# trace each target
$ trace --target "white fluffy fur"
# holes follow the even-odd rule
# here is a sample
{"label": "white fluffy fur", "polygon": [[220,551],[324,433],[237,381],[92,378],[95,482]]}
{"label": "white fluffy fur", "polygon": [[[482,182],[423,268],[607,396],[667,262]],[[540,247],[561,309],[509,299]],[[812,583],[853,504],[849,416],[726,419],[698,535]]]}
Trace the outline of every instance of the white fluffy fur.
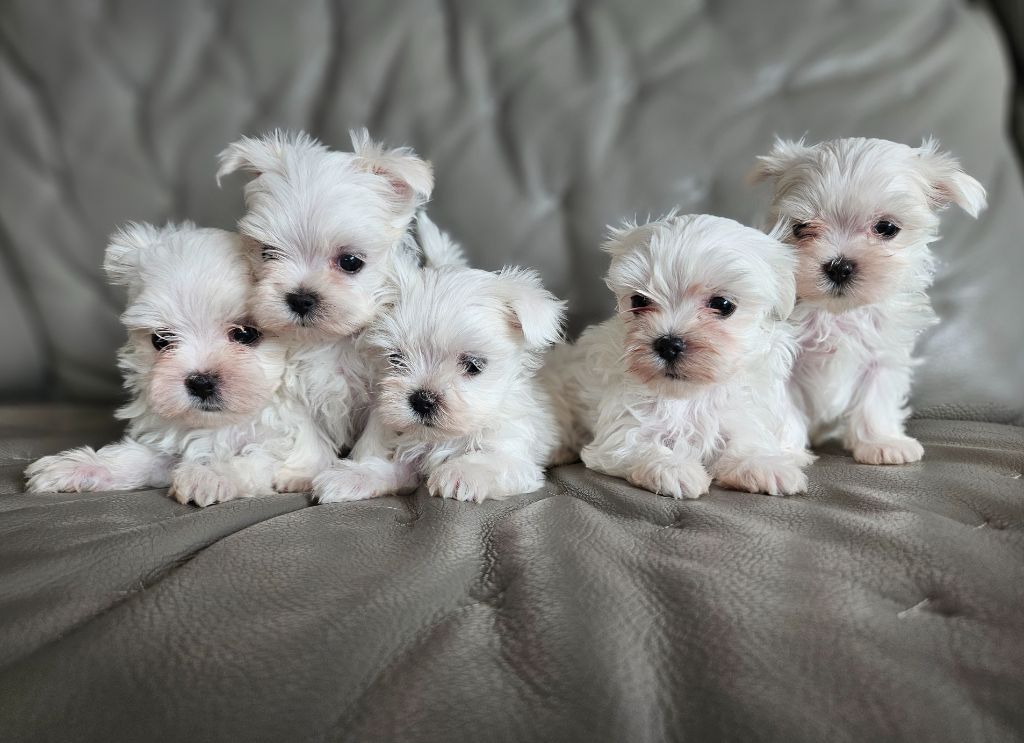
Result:
{"label": "white fluffy fur", "polygon": [[[170,494],[178,500],[202,505],[270,492],[297,440],[309,432],[304,406],[287,396],[280,384],[284,367],[285,346],[270,333],[251,346],[242,344],[228,337],[234,327],[254,325],[247,312],[253,280],[241,238],[232,233],[185,224],[162,227],[133,223],[114,235],[106,252],[105,268],[112,282],[127,287],[128,306],[121,317],[129,336],[118,356],[130,400],[116,415],[129,422],[124,440],[95,450],[85,447],[40,459],[26,470],[29,491],[89,491],[171,486]],[[208,410],[186,391],[185,378],[199,371],[218,375],[220,400],[216,410]],[[166,349],[156,350],[152,340],[154,333],[172,342]]]}
{"label": "white fluffy fur", "polygon": [[[937,321],[926,293],[934,275],[934,260],[928,245],[937,238],[938,211],[953,202],[975,217],[985,206],[985,190],[931,139],[918,148],[876,139],[841,139],[808,146],[802,142],[777,141],[770,155],[761,158],[756,177],[773,181],[775,190],[770,217],[798,255],[797,284],[799,299],[792,320],[797,329],[800,350],[794,369],[792,385],[814,442],[839,436],[857,461],[873,464],[897,464],[921,460],[923,447],[904,433],[917,335]],[[853,260],[857,265],[851,281],[839,292],[824,275],[823,266],[839,256]],[[872,230],[881,219],[899,226],[899,233],[887,240]]]}
{"label": "white fluffy fur", "polygon": [[[416,209],[429,197],[433,184],[431,166],[406,148],[388,150],[363,131],[352,132],[353,153],[332,151],[304,133],[277,132],[260,138],[243,138],[221,153],[218,179],[240,168],[256,175],[245,187],[247,212],[239,222],[239,230],[248,237],[257,281],[253,311],[256,320],[289,340],[285,385],[293,398],[304,401],[320,432],[299,441],[291,463],[293,489],[310,489],[313,475],[334,463],[337,451],[350,449],[365,424],[368,411],[372,368],[360,346],[362,334],[385,305],[393,300],[396,265],[416,260],[408,229]],[[288,305],[287,294],[296,292],[315,293],[319,300],[315,310],[301,317]],[[363,263],[357,272],[344,271],[337,262],[342,255],[354,255]]]}
{"label": "white fluffy fur", "polygon": [[[420,229],[426,255],[434,257],[425,269],[401,272],[399,297],[393,310],[381,316],[367,337],[382,362],[375,390],[375,403],[366,429],[349,458],[315,479],[314,494],[321,503],[355,500],[411,491],[425,478],[432,495],[472,502],[534,491],[543,485],[543,469],[556,442],[555,422],[547,397],[534,378],[544,350],[558,338],[564,306],[543,288],[535,272],[509,268],[497,274],[463,267],[460,253],[439,233]],[[437,399],[436,417],[427,422],[411,408],[410,395],[424,389]],[[469,375],[467,363],[484,364],[479,374]]]}
{"label": "white fluffy fur", "polygon": [[[713,480],[733,489],[786,495],[806,489],[804,468],[813,458],[804,448],[805,433],[785,388],[795,349],[788,324],[782,322],[794,307],[793,260],[786,246],[756,230],[716,216],[670,216],[656,222],[613,230],[605,249],[613,256],[606,282],[616,296],[618,315],[586,330],[574,346],[560,346],[550,354],[543,374],[558,408],[563,437],[554,463],[572,461],[578,452],[588,467],[624,479],[651,492],[694,499],[705,493]],[[667,335],[683,339],[688,346],[676,364],[665,363],[653,349],[655,339]],[[738,308],[726,318],[707,305],[715,296],[729,298]],[[650,306],[636,311],[631,304],[634,294],[650,299]]]}

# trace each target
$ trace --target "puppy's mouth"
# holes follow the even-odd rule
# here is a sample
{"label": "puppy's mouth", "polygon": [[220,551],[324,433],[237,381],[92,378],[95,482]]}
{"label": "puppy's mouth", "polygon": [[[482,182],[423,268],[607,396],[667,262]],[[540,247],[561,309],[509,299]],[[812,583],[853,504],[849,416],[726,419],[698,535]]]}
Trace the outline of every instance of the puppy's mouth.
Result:
{"label": "puppy's mouth", "polygon": [[191,407],[195,410],[208,413],[219,413],[224,411],[224,404],[218,397],[201,400],[197,400],[193,399],[191,402]]}

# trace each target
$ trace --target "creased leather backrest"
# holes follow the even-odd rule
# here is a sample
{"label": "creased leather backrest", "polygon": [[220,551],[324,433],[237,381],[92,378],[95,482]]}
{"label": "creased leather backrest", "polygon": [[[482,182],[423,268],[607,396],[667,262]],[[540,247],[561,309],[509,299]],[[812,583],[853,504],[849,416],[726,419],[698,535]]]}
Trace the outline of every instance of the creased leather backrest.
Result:
{"label": "creased leather backrest", "polygon": [[550,289],[569,300],[574,331],[612,310],[601,280],[607,261],[598,248],[606,223],[678,207],[753,221],[762,213],[767,193],[743,182],[755,156],[769,148],[773,136],[876,136],[914,143],[933,133],[989,188],[991,207],[977,223],[951,209],[937,251],[945,263],[932,295],[945,324],[927,336],[914,402],[925,413],[1020,421],[1024,407],[1021,276],[1024,272],[1024,202],[1020,173],[1004,133],[1009,72],[988,15],[953,0],[853,4],[804,1],[525,3],[174,2],[85,3],[22,0],[0,10],[0,257],[0,312],[4,318],[0,389],[7,398],[46,396],[109,399],[119,394],[113,351],[120,341],[118,293],[104,286],[99,264],[106,236],[119,222],[189,217],[208,226],[231,227],[241,211],[241,176],[214,185],[214,155],[236,136],[277,127],[305,128],[332,146],[346,147],[348,128],[363,125],[392,144],[410,144],[436,164],[435,219],[458,236],[481,267],[521,264],[539,267]]}

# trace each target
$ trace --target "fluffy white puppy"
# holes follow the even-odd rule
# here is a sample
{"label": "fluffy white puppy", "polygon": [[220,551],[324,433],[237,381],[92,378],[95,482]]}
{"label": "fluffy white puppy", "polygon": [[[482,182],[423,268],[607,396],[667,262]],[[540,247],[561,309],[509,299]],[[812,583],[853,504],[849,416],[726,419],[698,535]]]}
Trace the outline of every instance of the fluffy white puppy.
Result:
{"label": "fluffy white puppy", "polygon": [[953,202],[975,217],[985,207],[985,190],[931,140],[916,148],[880,139],[838,139],[811,146],[798,142],[777,141],[771,153],[761,158],[754,177],[774,182],[770,220],[784,225],[784,234],[799,259],[796,277],[798,300],[791,322],[796,326],[800,350],[793,373],[793,387],[814,443],[838,436],[857,461],[872,464],[899,464],[921,460],[923,447],[905,433],[916,337],[936,320],[926,292],[933,279],[935,262],[928,246],[937,239],[938,211]]}
{"label": "fluffy white puppy", "polygon": [[556,462],[571,461],[577,451],[587,466],[653,492],[680,498],[696,498],[707,492],[712,480],[728,488],[772,494],[790,494],[806,490],[803,468],[814,459],[804,448],[805,432],[787,394],[785,382],[794,356],[789,326],[782,321],[794,308],[793,260],[786,246],[761,232],[723,218],[704,215],[669,216],[659,221],[613,230],[604,248],[612,257],[606,282],[616,297],[618,313],[606,322],[588,328],[574,346],[560,346],[550,355],[544,376],[557,402],[563,435]]}
{"label": "fluffy white puppy", "polygon": [[202,229],[188,223],[160,228],[145,224],[130,224],[114,235],[106,251],[104,267],[112,283],[126,287],[128,304],[121,318],[129,337],[118,355],[130,401],[115,414],[128,422],[124,439],[96,450],[85,447],[42,458],[26,469],[29,491],[99,491],[171,486],[170,494],[180,501],[205,505],[238,497],[270,493],[275,471],[293,447],[302,415],[293,404],[279,398],[286,348],[271,334],[263,334],[249,314],[249,297],[253,286],[250,267],[240,236],[220,230]]}
{"label": "fluffy white puppy", "polygon": [[[368,425],[350,456],[316,478],[313,493],[321,503],[356,500],[411,491],[425,478],[431,494],[469,502],[535,491],[542,486],[544,469],[557,440],[556,424],[548,398],[535,378],[544,351],[558,338],[565,305],[543,288],[536,273],[515,268],[493,273],[452,265],[429,267],[405,273],[394,310],[382,315],[367,337],[382,364],[375,390],[375,402]],[[426,255],[438,255],[430,263],[460,262],[453,247],[431,247],[430,242],[443,239],[435,231],[432,237],[422,233]]]}
{"label": "fluffy white puppy", "polygon": [[433,186],[432,167],[407,148],[387,150],[364,131],[352,132],[353,153],[332,151],[306,134],[277,132],[260,138],[242,138],[221,152],[218,180],[240,168],[256,175],[245,186],[246,213],[238,223],[239,231],[249,238],[257,283],[251,313],[260,326],[289,340],[285,385],[292,397],[304,401],[315,424],[298,443],[276,486],[282,490],[309,490],[314,475],[331,465],[339,452],[350,449],[366,421],[371,368],[358,348],[360,335],[393,295],[395,263],[415,261],[415,242],[407,235],[415,210],[428,199]]}

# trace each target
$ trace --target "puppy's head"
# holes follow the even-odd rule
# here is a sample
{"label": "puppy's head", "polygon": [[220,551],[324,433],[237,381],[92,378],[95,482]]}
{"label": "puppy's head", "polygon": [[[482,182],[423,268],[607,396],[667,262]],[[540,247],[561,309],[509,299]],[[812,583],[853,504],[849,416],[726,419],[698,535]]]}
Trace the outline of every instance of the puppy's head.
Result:
{"label": "puppy's head", "polygon": [[260,138],[243,138],[221,152],[218,179],[241,168],[256,175],[245,187],[247,214],[238,222],[241,233],[247,237],[257,282],[253,305],[254,318],[270,331],[298,333],[310,337],[349,336],[365,328],[388,299],[397,244],[402,238],[417,207],[428,199],[434,184],[430,165],[405,148],[386,150],[363,131],[352,133],[354,152],[333,152],[308,135],[277,132]]}
{"label": "puppy's head", "polygon": [[841,139],[808,146],[801,142],[777,141],[771,153],[761,158],[753,178],[772,180],[775,188],[771,215],[778,221],[781,237],[796,248],[799,259],[796,288],[800,299],[836,312],[878,302],[902,289],[925,289],[932,275],[932,258],[927,246],[936,237],[938,222],[937,211],[954,202],[974,217],[985,207],[985,191],[977,181],[964,173],[954,158],[940,151],[932,139],[917,148],[878,139]]}
{"label": "puppy's head", "polygon": [[190,223],[159,228],[146,224],[129,224],[112,236],[103,265],[112,283],[127,287],[128,305],[121,318],[129,334],[119,360],[134,398],[122,412],[123,417],[135,417],[148,409],[171,423],[197,428],[217,427],[246,419],[266,404],[274,393],[283,372],[283,349],[275,339],[265,336],[247,312],[252,285],[251,269],[238,235],[220,230],[197,228]]}
{"label": "puppy's head", "polygon": [[788,247],[761,232],[727,219],[704,215],[674,216],[639,226],[629,225],[612,231],[604,249],[613,257],[606,282],[615,295],[626,326],[624,357],[631,376],[657,393],[678,398],[700,388],[727,382],[767,343],[766,326],[774,318],[787,318],[795,301],[793,274],[795,262]]}
{"label": "puppy's head", "polygon": [[537,370],[542,352],[558,338],[565,305],[544,289],[535,272],[510,268],[497,273],[452,266],[405,273],[396,307],[377,321],[369,339],[380,355],[383,368],[378,384],[378,406],[386,425],[425,441],[471,435],[486,429],[510,412],[506,407],[508,392]]}

